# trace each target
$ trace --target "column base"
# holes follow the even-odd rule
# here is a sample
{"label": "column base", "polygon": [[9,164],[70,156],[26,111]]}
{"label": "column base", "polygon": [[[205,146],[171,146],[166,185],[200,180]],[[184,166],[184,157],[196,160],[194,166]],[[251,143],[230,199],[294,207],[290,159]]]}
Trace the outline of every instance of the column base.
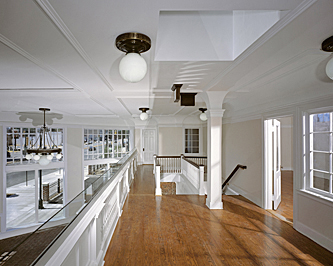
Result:
{"label": "column base", "polygon": [[223,202],[208,202],[206,199],[206,206],[210,209],[223,209]]}
{"label": "column base", "polygon": [[162,192],[161,188],[156,188],[155,192],[155,196],[162,196]]}

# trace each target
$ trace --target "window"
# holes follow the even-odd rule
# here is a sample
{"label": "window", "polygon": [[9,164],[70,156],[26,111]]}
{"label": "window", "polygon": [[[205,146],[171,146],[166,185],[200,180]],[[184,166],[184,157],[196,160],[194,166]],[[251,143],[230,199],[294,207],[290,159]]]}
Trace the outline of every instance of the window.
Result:
{"label": "window", "polygon": [[313,191],[324,195],[333,197],[332,190],[333,158],[333,127],[332,122],[333,112],[328,112],[324,113],[311,114],[308,116],[309,122],[308,127],[309,129],[308,138],[304,140],[309,144],[304,147],[308,146],[308,174],[306,177],[306,188]]}
{"label": "window", "polygon": [[84,129],[84,159],[87,160],[99,159],[110,158],[120,158],[129,152],[129,140],[130,132],[129,130],[91,129]]}
{"label": "window", "polygon": [[[27,149],[32,148],[35,143],[42,146],[44,145],[36,142],[41,132],[41,128],[31,128],[11,127],[7,127],[6,131],[7,153],[7,165],[20,164],[37,163],[33,159],[29,160],[25,159]],[[59,128],[50,128],[50,135],[55,145],[61,148],[63,147],[63,129]],[[45,145],[49,148],[49,143]],[[53,161],[59,161],[54,158]]]}
{"label": "window", "polygon": [[185,153],[199,153],[199,129],[185,129]]}

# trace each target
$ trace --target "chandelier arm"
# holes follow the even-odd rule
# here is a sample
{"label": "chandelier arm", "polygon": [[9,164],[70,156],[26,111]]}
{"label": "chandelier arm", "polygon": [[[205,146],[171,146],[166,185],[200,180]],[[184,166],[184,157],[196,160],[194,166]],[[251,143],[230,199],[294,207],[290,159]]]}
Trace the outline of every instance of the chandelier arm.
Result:
{"label": "chandelier arm", "polygon": [[57,147],[58,147],[54,142],[52,139],[51,134],[50,136],[50,132],[47,132],[49,137],[48,144],[49,142],[50,147],[54,147],[50,145],[49,140],[51,140],[52,144]]}
{"label": "chandelier arm", "polygon": [[40,135],[36,135],[38,136],[35,142],[34,144],[33,142],[32,148],[35,147],[35,146],[40,138]]}

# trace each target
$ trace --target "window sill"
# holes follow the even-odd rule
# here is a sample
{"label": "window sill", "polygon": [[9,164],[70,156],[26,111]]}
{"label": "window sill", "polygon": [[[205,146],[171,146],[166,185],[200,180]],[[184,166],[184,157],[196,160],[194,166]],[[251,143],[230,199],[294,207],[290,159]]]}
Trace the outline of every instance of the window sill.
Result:
{"label": "window sill", "polygon": [[331,206],[333,205],[333,198],[322,195],[309,190],[301,189],[303,190],[299,190],[298,193],[307,197],[315,200],[325,204]]}

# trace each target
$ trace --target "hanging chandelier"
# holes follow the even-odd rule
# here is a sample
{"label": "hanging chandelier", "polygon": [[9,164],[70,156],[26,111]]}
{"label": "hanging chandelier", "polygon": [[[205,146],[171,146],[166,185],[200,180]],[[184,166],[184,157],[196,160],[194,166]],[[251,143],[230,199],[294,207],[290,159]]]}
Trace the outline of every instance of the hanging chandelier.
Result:
{"label": "hanging chandelier", "polygon": [[40,129],[39,135],[38,136],[36,140],[32,145],[32,147],[26,150],[27,154],[25,158],[29,160],[33,159],[36,161],[38,161],[40,165],[48,165],[53,158],[55,153],[57,153],[55,157],[58,159],[62,159],[62,149],[57,146],[52,139],[51,135],[50,134],[50,129],[46,127],[45,119],[46,111],[50,111],[50,109],[48,108],[39,108],[39,110],[44,112],[44,121],[43,125]]}

